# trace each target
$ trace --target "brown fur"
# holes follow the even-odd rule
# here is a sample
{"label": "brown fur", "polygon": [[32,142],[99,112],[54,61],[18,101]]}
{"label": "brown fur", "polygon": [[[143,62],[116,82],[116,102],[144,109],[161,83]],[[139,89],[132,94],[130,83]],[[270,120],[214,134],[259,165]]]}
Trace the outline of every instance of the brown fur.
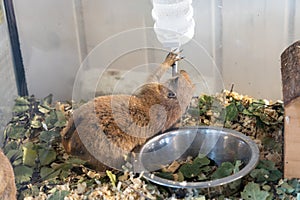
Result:
{"label": "brown fur", "polygon": [[16,188],[14,180],[14,174],[13,169],[10,162],[6,156],[5,156],[1,150],[0,151],[0,194],[0,200],[12,200],[16,199]]}
{"label": "brown fur", "polygon": [[[108,166],[119,169],[124,162],[123,156],[134,149],[136,146],[144,144],[147,139],[170,128],[181,116],[189,104],[193,93],[194,87],[188,75],[185,71],[181,70],[176,77],[173,77],[163,84],[157,82],[153,82],[145,84],[132,95],[114,95],[97,97],[93,100],[83,105],[78,109],[74,111],[73,116],[69,121],[67,127],[61,132],[63,145],[68,153],[78,156],[84,159],[101,171],[105,170]],[[177,55],[171,52],[166,59],[149,78],[150,81],[156,80],[159,81],[163,74],[178,60]],[[176,97],[171,95],[176,93]]]}

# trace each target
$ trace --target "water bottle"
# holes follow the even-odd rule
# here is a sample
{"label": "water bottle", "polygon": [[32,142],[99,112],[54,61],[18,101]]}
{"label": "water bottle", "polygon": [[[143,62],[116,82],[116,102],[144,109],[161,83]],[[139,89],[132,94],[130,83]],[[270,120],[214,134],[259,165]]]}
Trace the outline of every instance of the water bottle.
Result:
{"label": "water bottle", "polygon": [[195,23],[193,17],[193,13],[192,0],[152,0],[153,6],[152,13],[152,17],[155,21],[154,25],[154,29],[158,39],[163,45],[165,47],[175,48],[180,46],[186,43],[192,39],[194,35]]}

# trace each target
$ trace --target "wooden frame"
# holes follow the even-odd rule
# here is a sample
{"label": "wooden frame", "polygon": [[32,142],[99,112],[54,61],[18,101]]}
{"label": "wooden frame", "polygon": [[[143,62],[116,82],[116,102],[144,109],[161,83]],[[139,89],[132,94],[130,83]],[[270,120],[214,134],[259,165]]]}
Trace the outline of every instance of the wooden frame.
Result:
{"label": "wooden frame", "polygon": [[284,135],[284,174],[285,178],[300,178],[300,41],[297,41],[286,49],[281,56],[281,66],[282,82],[283,96],[285,112]]}

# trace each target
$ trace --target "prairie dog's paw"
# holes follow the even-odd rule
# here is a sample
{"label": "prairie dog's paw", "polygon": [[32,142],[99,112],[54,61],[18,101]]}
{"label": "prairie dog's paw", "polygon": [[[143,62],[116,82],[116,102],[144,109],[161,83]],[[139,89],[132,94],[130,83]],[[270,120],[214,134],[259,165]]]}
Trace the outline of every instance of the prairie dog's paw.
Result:
{"label": "prairie dog's paw", "polygon": [[175,53],[175,49],[174,51],[170,52],[167,56],[164,62],[164,64],[168,64],[166,65],[171,66],[175,64],[175,62],[180,60],[184,58],[182,57],[180,57],[179,54],[180,53],[182,52],[180,51],[177,53]]}

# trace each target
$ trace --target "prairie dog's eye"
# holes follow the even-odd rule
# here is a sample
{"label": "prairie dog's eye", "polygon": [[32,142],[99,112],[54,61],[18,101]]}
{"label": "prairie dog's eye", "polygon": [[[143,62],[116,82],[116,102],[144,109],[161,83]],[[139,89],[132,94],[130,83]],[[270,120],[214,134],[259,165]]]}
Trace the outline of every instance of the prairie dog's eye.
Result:
{"label": "prairie dog's eye", "polygon": [[168,98],[176,98],[176,94],[174,92],[170,91],[169,91],[167,95]]}

